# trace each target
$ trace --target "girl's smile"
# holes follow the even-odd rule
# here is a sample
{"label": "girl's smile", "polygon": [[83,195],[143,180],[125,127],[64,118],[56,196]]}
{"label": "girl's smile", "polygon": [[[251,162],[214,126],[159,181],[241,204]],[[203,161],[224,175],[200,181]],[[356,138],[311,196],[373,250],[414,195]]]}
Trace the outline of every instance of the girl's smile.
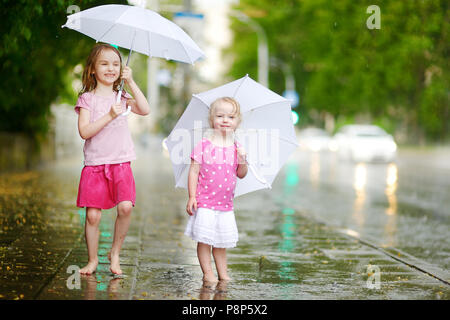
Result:
{"label": "girl's smile", "polygon": [[120,59],[117,55],[113,50],[102,50],[100,53],[95,65],[95,69],[94,73],[96,77],[97,81],[101,82],[103,84],[108,85],[112,85],[119,78],[121,66],[120,65]]}
{"label": "girl's smile", "polygon": [[214,129],[218,129],[221,131],[226,132],[230,130],[235,130],[238,123],[234,108],[232,104],[226,102],[222,102],[217,107],[214,114],[213,119],[213,125]]}

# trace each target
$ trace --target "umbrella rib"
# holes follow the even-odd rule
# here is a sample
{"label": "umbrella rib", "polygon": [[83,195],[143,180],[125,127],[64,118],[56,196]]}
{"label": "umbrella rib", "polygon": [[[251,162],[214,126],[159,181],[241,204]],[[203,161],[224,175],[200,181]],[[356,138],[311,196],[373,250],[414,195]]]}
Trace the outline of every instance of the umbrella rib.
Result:
{"label": "umbrella rib", "polygon": [[286,102],[284,101],[276,101],[262,105],[254,107],[242,113],[244,113],[245,114],[250,112],[256,109],[268,107],[282,102]]}
{"label": "umbrella rib", "polygon": [[247,77],[248,76],[244,77],[242,81],[236,89],[232,97],[235,98],[236,95],[238,91],[244,82],[247,78]]}
{"label": "umbrella rib", "polygon": [[201,97],[196,94],[191,95],[194,97],[192,98],[196,98],[200,103],[204,104],[207,109],[211,108],[210,107],[205,101],[203,101]]}
{"label": "umbrella rib", "polygon": [[147,32],[148,36],[147,38],[148,42],[148,46],[149,50],[148,52],[150,57],[152,57],[151,52],[151,47],[150,43],[151,45],[150,37],[151,33],[149,32]]}
{"label": "umbrella rib", "polygon": [[98,39],[96,39],[97,42],[101,41],[103,37],[105,37],[108,32],[116,25],[115,21],[110,28]]}
{"label": "umbrella rib", "polygon": [[179,40],[178,40],[181,45],[187,56],[190,61],[190,64],[193,64],[193,61],[188,52],[183,42]]}
{"label": "umbrella rib", "polygon": [[187,50],[184,45],[183,41],[179,40],[175,35],[173,28],[173,26],[172,25],[168,25],[170,26],[170,30],[172,34],[172,38],[177,40],[181,45],[189,60],[192,65],[193,63],[193,62]]}
{"label": "umbrella rib", "polygon": [[128,10],[124,10],[119,17],[115,20],[114,19],[113,25],[98,39],[100,40],[96,40],[98,41],[96,42],[101,41],[102,38],[115,26],[118,20],[120,20],[120,19],[127,11]]}
{"label": "umbrella rib", "polygon": [[300,145],[296,142],[294,142],[284,137],[280,136],[279,135],[279,139],[294,145],[298,147]]}

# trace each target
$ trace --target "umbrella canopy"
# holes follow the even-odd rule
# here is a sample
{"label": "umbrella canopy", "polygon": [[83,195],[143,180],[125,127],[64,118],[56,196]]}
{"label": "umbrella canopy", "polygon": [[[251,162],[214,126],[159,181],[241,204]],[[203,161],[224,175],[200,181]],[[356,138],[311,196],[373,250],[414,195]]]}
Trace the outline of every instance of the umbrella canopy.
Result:
{"label": "umbrella canopy", "polygon": [[282,166],[298,146],[292,119],[290,101],[263,86],[247,76],[208,91],[198,94],[194,94],[185,111],[170,134],[165,141],[172,163],[175,177],[176,187],[187,188],[189,167],[191,162],[190,155],[196,144],[201,141],[205,132],[209,129],[208,114],[211,103],[221,97],[232,97],[238,101],[241,107],[242,122],[236,131],[235,140],[239,142],[247,152],[247,160],[250,168],[245,178],[237,180],[235,192],[235,197],[250,192],[266,188],[271,188],[272,183]]}
{"label": "umbrella canopy", "polygon": [[[128,65],[131,54],[133,50],[147,55],[151,57],[158,57],[192,64],[197,60],[204,57],[204,53],[186,33],[174,23],[153,11],[138,7],[125,5],[103,5],[92,8],[70,15],[65,25],[62,26],[78,31],[94,39],[98,42],[100,41],[113,44],[130,50],[126,65]],[[122,79],[117,97],[117,102],[120,101],[124,83]],[[127,111],[120,115],[127,116],[132,108],[128,106]]]}
{"label": "umbrella canopy", "polygon": [[78,31],[94,39],[98,42],[112,43],[123,48],[131,49],[140,53],[145,54],[151,57],[158,57],[192,64],[199,59],[204,57],[204,53],[196,44],[179,26],[155,12],[150,10],[138,7],[125,5],[103,5],[92,8],[70,15],[65,25],[62,26]]}

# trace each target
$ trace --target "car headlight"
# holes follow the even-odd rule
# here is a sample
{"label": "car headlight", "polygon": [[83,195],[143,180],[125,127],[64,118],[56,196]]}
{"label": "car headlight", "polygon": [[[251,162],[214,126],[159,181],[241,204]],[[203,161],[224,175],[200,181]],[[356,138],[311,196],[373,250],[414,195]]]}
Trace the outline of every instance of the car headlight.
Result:
{"label": "car headlight", "polygon": [[389,144],[389,147],[388,148],[390,152],[396,152],[397,148],[397,146],[395,142],[393,141],[392,140]]}

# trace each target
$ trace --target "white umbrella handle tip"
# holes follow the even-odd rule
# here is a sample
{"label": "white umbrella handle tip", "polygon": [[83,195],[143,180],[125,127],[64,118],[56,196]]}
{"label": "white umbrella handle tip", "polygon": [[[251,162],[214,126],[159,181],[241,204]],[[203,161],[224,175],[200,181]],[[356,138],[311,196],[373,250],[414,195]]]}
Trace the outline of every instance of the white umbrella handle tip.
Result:
{"label": "white umbrella handle tip", "polygon": [[132,107],[128,106],[126,111],[121,114],[122,116],[126,116],[131,112],[131,108]]}

